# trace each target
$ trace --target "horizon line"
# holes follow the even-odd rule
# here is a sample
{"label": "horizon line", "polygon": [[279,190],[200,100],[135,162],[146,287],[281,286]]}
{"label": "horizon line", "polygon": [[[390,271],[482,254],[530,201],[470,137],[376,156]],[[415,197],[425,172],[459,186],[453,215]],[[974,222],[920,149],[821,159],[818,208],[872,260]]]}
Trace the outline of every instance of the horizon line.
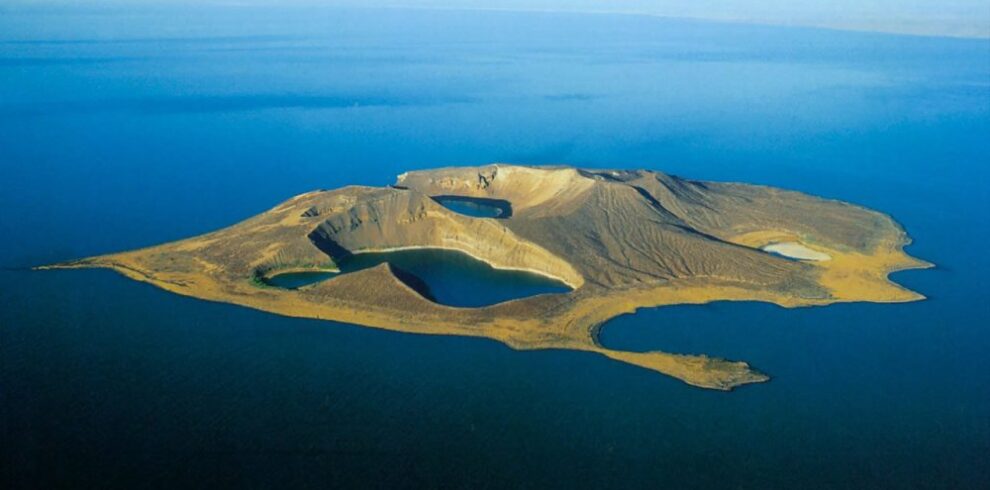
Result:
{"label": "horizon line", "polygon": [[48,7],[65,8],[71,10],[107,10],[124,7],[143,9],[177,6],[241,8],[273,8],[289,10],[295,8],[316,8],[350,10],[406,10],[521,13],[579,15],[608,15],[691,21],[695,22],[804,29],[813,29],[857,33],[965,40],[990,40],[990,23],[974,32],[967,28],[955,32],[927,29],[912,28],[905,26],[872,26],[870,21],[854,23],[846,22],[818,22],[802,20],[779,20],[725,16],[715,16],[679,15],[632,10],[500,7],[423,5],[410,5],[397,3],[344,5],[324,4],[308,0],[284,4],[271,1],[216,0],[201,2],[182,0],[155,2],[145,2],[137,0],[119,0],[86,5],[64,0],[47,0],[35,1],[16,0],[0,7],[0,12],[22,10],[43,11]]}

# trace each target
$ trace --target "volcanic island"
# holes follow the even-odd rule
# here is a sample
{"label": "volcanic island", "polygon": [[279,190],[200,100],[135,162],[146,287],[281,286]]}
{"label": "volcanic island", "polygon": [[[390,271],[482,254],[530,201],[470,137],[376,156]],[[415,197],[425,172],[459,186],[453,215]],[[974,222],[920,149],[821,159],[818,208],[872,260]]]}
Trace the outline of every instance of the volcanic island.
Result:
{"label": "volcanic island", "polygon": [[[472,336],[494,339],[516,349],[568,349],[589,352],[671,376],[698,387],[723,390],[770,379],[744,362],[693,354],[624,351],[605,348],[596,338],[605,321],[640,308],[719,301],[763,301],[786,307],[824,305],[840,302],[908,302],[925,298],[888,280],[890,272],[931,266],[903,252],[910,240],[902,227],[888,215],[851,204],[765,186],[690,180],[654,171],[494,164],[407,172],[389,187],[350,186],[301,194],[239,224],[196,237],[137,250],[48,265],[40,268],[110,268],[128,277],[181,295],[240,305],[282,315],[329,320],[410,333]],[[542,294],[481,307],[454,307],[435,303],[404,272],[386,262],[292,290],[269,286],[268,279],[287,272],[336,271],[341,259],[359,254],[409,249],[443,249],[463,252],[496,268],[527,271],[559,280],[572,290],[561,294]],[[438,197],[493,200],[510,205],[512,212],[490,218],[466,216],[439,204]]]}

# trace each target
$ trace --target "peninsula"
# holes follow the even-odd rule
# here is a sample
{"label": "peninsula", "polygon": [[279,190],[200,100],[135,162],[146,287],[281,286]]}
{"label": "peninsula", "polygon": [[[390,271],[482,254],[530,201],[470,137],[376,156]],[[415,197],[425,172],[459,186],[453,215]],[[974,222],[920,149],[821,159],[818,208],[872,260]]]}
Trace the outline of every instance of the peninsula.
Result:
{"label": "peninsula", "polygon": [[[405,332],[486,337],[519,349],[570,349],[590,352],[672,376],[694,386],[723,390],[769,379],[744,362],[677,353],[619,351],[603,347],[597,340],[598,327],[611,318],[644,307],[729,300],[761,301],[792,307],[855,301],[906,302],[924,298],[888,280],[892,271],[931,266],[903,252],[910,238],[890,216],[851,204],[763,186],[695,181],[646,170],[624,171],[494,164],[485,166],[416,171],[401,174],[393,187],[351,187],[302,194],[241,223],[201,236],[142,249],[50,265],[41,268],[104,267],[173,292],[206,300],[232,303],[282,315],[324,319]],[[572,288],[568,293],[538,295],[475,308],[450,307],[427,299],[389,262],[347,273],[295,289],[271,288],[266,280],[284,272],[337,271],[341,259],[358,254],[413,248],[432,248],[462,251],[496,268],[526,270],[556,279]],[[440,204],[438,196],[484,199],[507,204],[512,210],[484,218],[462,215]]]}

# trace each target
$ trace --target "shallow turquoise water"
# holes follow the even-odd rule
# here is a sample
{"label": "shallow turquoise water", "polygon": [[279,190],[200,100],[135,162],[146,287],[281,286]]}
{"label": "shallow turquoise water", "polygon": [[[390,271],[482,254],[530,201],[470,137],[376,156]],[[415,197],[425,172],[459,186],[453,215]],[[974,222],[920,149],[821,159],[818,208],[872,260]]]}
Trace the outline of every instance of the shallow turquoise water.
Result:
{"label": "shallow turquoise water", "polygon": [[[688,22],[633,17],[463,12],[128,8],[76,10],[68,6],[55,11],[6,8],[0,18],[0,266],[0,347],[0,479],[5,487],[100,486],[320,486],[333,485],[512,487],[831,488],[985,488],[990,485],[990,375],[987,288],[990,195],[990,43],[976,41]],[[27,272],[21,266],[144,246],[213,230],[255,214],[301,192],[350,184],[387,185],[405,170],[496,161],[652,168],[692,177],[778,185],[866,205],[891,213],[917,240],[908,250],[939,267],[895,274],[898,281],[929,296],[929,301],[900,305],[853,304],[792,310],[747,302],[646,310],[604,326],[601,341],[615,348],[707,353],[748,361],[774,379],[727,394],[700,390],[654,373],[575,351],[518,352],[487,340],[401,334],[321,321],[293,319],[177,296],[105,271]]]}
{"label": "shallow turquoise water", "polygon": [[[342,258],[338,263],[341,273],[346,274],[388,263],[399,273],[400,279],[428,299],[443,305],[462,307],[479,307],[540,294],[565,293],[571,290],[566,284],[551,278],[523,271],[496,269],[484,262],[458,251],[435,249],[411,249],[387,252],[359,253]],[[265,281],[274,286],[292,289],[316,283],[336,276],[338,274],[319,272],[297,272],[276,275]]]}

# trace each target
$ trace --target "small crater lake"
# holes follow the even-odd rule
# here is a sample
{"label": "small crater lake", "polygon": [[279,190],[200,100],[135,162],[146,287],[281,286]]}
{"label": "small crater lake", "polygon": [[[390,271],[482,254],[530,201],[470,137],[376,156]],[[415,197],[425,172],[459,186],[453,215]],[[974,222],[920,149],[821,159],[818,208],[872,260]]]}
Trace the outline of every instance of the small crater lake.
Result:
{"label": "small crater lake", "polygon": [[443,305],[462,307],[480,307],[540,294],[568,292],[572,289],[561,281],[527,271],[497,269],[463,252],[443,249],[410,249],[385,252],[375,252],[352,254],[338,261],[339,273],[322,271],[302,272],[288,272],[275,275],[265,280],[268,285],[288,289],[296,289],[323,281],[333,277],[374,267],[384,263],[390,263],[400,279],[428,299]]}
{"label": "small crater lake", "polygon": [[297,272],[287,272],[274,275],[263,280],[264,283],[270,286],[285,289],[295,289],[320,282],[327,279],[337,276],[338,272],[320,271],[299,271]]}
{"label": "small crater lake", "polygon": [[503,219],[511,217],[512,213],[511,203],[507,201],[498,199],[479,198],[453,195],[432,196],[436,202],[457,213],[468,216],[479,218],[498,218]]}

